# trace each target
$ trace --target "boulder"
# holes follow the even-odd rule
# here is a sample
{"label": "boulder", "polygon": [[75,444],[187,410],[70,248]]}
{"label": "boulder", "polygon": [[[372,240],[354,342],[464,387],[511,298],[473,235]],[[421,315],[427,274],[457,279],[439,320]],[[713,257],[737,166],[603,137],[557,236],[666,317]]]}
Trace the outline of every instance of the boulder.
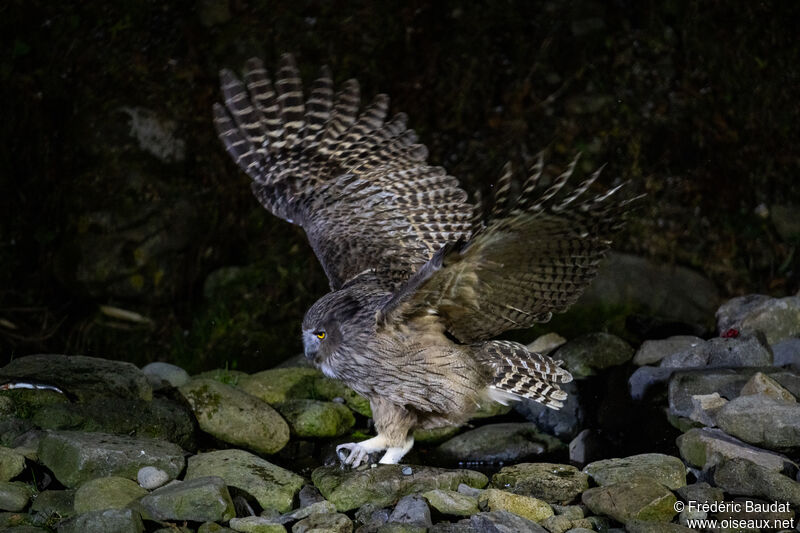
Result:
{"label": "boulder", "polygon": [[789,477],[744,459],[734,458],[721,461],[715,468],[713,472],[713,483],[728,494],[740,496],[750,496],[773,502],[788,502],[794,506],[800,505],[800,483]]}
{"label": "boulder", "polygon": [[58,529],[59,533],[141,533],[145,530],[141,517],[137,512],[131,509],[109,509],[88,512],[59,523]]}
{"label": "boulder", "polygon": [[306,399],[297,399],[288,401],[275,405],[278,412],[286,419],[293,434],[301,438],[310,437],[336,437],[346,434],[355,423],[355,419],[350,409],[343,405],[338,403]]}
{"label": "boulder", "polygon": [[16,482],[0,481],[0,511],[19,512],[26,508],[33,493],[33,488],[22,482]]}
{"label": "boulder", "polygon": [[429,505],[441,514],[453,516],[470,516],[479,512],[477,498],[460,493],[456,491],[450,490],[435,489],[435,490],[425,492],[421,495],[428,501]]}
{"label": "boulder", "polygon": [[674,505],[677,500],[670,490],[658,482],[638,477],[628,481],[624,481],[587,490],[582,494],[582,501],[593,513],[608,516],[621,523],[626,523],[632,520],[658,521],[665,522],[670,522],[676,513]]}
{"label": "boulder", "polygon": [[173,483],[156,490],[140,499],[136,506],[145,520],[170,521],[179,521],[183,520],[201,522],[208,521],[221,522],[229,520],[235,516],[234,506],[224,480],[215,476],[209,476]]}
{"label": "boulder", "polygon": [[238,387],[242,390],[272,405],[279,404],[291,399],[304,399],[313,398],[315,381],[323,376],[321,372],[313,368],[291,367],[289,368],[278,368],[267,370],[239,378]]}
{"label": "boulder", "polygon": [[0,446],[0,481],[8,481],[16,477],[24,471],[25,465],[25,457],[21,454],[9,448]]}
{"label": "boulder", "polygon": [[563,443],[557,439],[540,431],[534,423],[502,423],[485,425],[458,435],[441,444],[437,449],[437,453],[446,460],[453,462],[482,463],[516,462],[533,457],[548,453],[563,447]]}
{"label": "boulder", "polygon": [[123,509],[135,500],[147,494],[146,490],[130,479],[113,476],[88,480],[79,487],[74,495],[74,511],[79,514],[94,511],[108,509]]}
{"label": "boulder", "polygon": [[634,350],[627,342],[613,335],[606,333],[591,333],[569,341],[558,349],[552,357],[564,361],[564,365],[572,374],[574,378],[579,379],[594,375],[599,371],[613,366],[617,366],[628,362],[634,356]]}
{"label": "boulder", "polygon": [[773,298],[762,295],[747,295],[729,300],[719,308],[716,315],[717,319],[717,329],[721,333],[733,328],[745,333],[760,331],[764,334],[769,344],[774,344],[788,338],[800,336],[800,296],[791,296],[783,298]]}
{"label": "boulder", "polygon": [[717,414],[716,419],[718,427],[727,433],[753,445],[775,450],[780,450],[800,447],[800,404],[780,401],[761,394],[738,397],[727,403]]}
{"label": "boulder", "polygon": [[483,491],[478,500],[479,509],[490,511],[508,511],[522,517],[537,523],[542,521],[554,514],[552,507],[545,501],[535,498],[512,493],[492,488]]}
{"label": "boulder", "polygon": [[636,353],[633,359],[633,363],[639,366],[652,365],[660,362],[665,357],[691,349],[705,342],[704,340],[695,336],[680,335],[682,336],[674,336],[664,339],[644,341]]}
{"label": "boulder", "polygon": [[641,479],[645,479],[659,483],[673,490],[677,489],[686,485],[686,469],[681,459],[663,454],[649,453],[622,458],[607,459],[591,463],[584,468],[583,472],[589,475],[598,485],[603,486]]}
{"label": "boulder", "polygon": [[720,459],[732,459],[736,458],[745,459],[775,472],[790,471],[796,471],[797,467],[791,460],[782,455],[755,447],[727,434],[721,430],[709,428],[696,428],[688,431],[677,438],[677,443],[681,456],[688,464],[697,468],[705,469]]}
{"label": "boulder", "polygon": [[740,393],[743,396],[750,395],[763,394],[776,400],[791,403],[796,403],[796,399],[792,394],[773,379],[760,372],[756,372],[743,387]]}
{"label": "boulder", "polygon": [[755,335],[732,338],[714,338],[697,344],[683,351],[674,353],[667,356],[660,361],[660,367],[665,368],[721,367],[755,367],[772,365],[773,357],[771,350]]}
{"label": "boulder", "polygon": [[572,502],[584,491],[589,488],[588,476],[572,466],[559,464],[545,463],[522,463],[503,468],[492,477],[492,486],[517,494],[535,497],[550,503],[565,504]]}

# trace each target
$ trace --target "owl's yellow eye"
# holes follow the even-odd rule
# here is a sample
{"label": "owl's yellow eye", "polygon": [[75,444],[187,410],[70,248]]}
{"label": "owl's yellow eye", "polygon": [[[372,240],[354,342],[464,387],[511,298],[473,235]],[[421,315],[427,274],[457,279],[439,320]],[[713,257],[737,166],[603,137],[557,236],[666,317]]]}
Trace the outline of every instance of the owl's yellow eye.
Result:
{"label": "owl's yellow eye", "polygon": [[323,331],[319,331],[321,332],[317,332],[316,335],[318,338],[322,340],[323,339],[326,337],[326,333]]}

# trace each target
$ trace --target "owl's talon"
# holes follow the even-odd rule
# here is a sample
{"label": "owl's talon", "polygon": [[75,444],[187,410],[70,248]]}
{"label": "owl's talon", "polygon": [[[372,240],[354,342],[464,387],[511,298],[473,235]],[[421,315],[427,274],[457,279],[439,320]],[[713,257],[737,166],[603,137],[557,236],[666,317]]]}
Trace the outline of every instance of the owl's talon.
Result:
{"label": "owl's talon", "polygon": [[339,459],[343,465],[349,465],[353,468],[356,468],[369,459],[369,454],[370,452],[358,443],[348,443],[337,446],[336,452]]}

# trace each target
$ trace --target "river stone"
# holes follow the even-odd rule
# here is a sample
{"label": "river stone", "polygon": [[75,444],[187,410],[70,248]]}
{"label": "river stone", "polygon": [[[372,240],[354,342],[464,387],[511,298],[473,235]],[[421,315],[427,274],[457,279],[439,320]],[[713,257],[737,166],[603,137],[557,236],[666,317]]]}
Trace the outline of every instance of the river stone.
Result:
{"label": "river stone", "polygon": [[110,509],[86,512],[58,524],[58,533],[141,533],[145,530],[141,517],[137,512],[131,509]]}
{"label": "river stone", "polygon": [[776,450],[800,447],[800,404],[778,401],[763,395],[740,396],[729,402],[718,413],[716,419],[718,427],[727,433],[754,445]]}
{"label": "river stone", "polygon": [[377,528],[376,533],[426,533],[430,530],[428,528],[407,524],[389,522]]}
{"label": "river stone", "polygon": [[796,399],[792,394],[773,379],[760,372],[756,372],[743,387],[740,394],[743,396],[762,394],[777,400],[792,403],[796,403]]}
{"label": "river stone", "polygon": [[38,452],[40,462],[51,470],[60,483],[67,487],[74,487],[87,480],[100,477],[117,476],[135,479],[140,468],[147,466],[156,466],[169,474],[171,479],[175,479],[183,469],[185,462],[183,450],[175,444],[150,438],[118,436],[101,433],[89,433],[69,431],[52,431],[45,433],[40,442]]}
{"label": "river stone", "polygon": [[315,381],[323,374],[314,368],[290,367],[292,368],[279,368],[267,370],[239,378],[238,387],[242,390],[272,405],[285,402],[290,399],[305,399],[313,397]]}
{"label": "river stone", "polygon": [[16,477],[24,471],[25,465],[25,457],[12,449],[0,446],[0,481],[8,481]]}
{"label": "river stone", "polygon": [[247,448],[259,453],[272,454],[283,448],[289,440],[289,427],[282,417],[267,403],[237,388],[209,379],[193,380],[179,389],[191,406],[202,430],[227,443]]}
{"label": "river stone", "polygon": [[56,386],[84,402],[96,398],[113,397],[136,398],[148,401],[152,400],[152,390],[145,375],[134,365],[130,363],[77,355],[40,354],[21,357],[13,360],[0,370],[0,382],[15,380],[30,380]]}
{"label": "river stone", "polygon": [[664,358],[672,354],[685,351],[705,342],[704,340],[698,337],[681,335],[682,336],[674,336],[664,339],[644,341],[636,353],[633,359],[633,363],[638,366],[650,365],[658,363]]}
{"label": "river stone", "polygon": [[773,366],[790,368],[796,371],[800,371],[800,338],[789,338],[774,344],[771,347],[773,351]]}
{"label": "river stone", "polygon": [[18,482],[0,481],[0,511],[6,511],[15,512],[22,511],[27,505],[30,500],[33,490],[30,486],[22,482]]}
{"label": "river stone", "polygon": [[[223,528],[218,531],[236,531],[243,533],[286,533],[286,529],[284,525],[275,523],[266,518],[258,516],[248,516],[239,518],[232,518],[229,523],[232,529]],[[209,525],[208,533],[216,532],[217,530],[210,529]],[[215,524],[218,527],[222,527]]]}
{"label": "river stone", "polygon": [[148,490],[152,490],[162,486],[170,480],[169,474],[160,469],[150,466],[144,466],[137,473],[137,481],[140,487]]}
{"label": "river stone", "polygon": [[769,501],[788,502],[795,506],[800,505],[800,483],[780,473],[773,471],[744,459],[734,458],[735,459],[724,460],[716,465],[713,474],[713,483],[731,495],[756,497]]}
{"label": "river stone", "polygon": [[716,425],[715,417],[717,412],[729,401],[716,393],[705,395],[696,395],[692,396],[693,409],[688,418],[703,425],[712,427]]}
{"label": "river stone", "polygon": [[170,520],[182,520],[202,522],[207,521],[223,522],[235,517],[234,506],[224,480],[216,476],[194,478],[186,481],[173,483],[156,490],[140,499],[137,506],[144,519],[161,521]]}
{"label": "river stone", "polygon": [[339,513],[317,513],[301,520],[292,526],[292,533],[351,533],[353,530],[353,523],[347,515]]}
{"label": "river stone", "polygon": [[248,376],[247,372],[224,368],[219,368],[206,371],[193,375],[191,379],[212,379],[228,385],[232,385],[236,386],[243,377]]}
{"label": "river stone", "polygon": [[696,530],[685,527],[678,524],[661,522],[657,522],[641,520],[630,520],[625,525],[625,531],[628,533],[684,533]]}
{"label": "river stone", "polygon": [[367,417],[372,417],[372,413],[369,400],[352,390],[339,380],[333,379],[321,375],[316,377],[313,382],[313,386],[314,398],[330,401],[340,398],[343,399],[346,405],[355,412]]}
{"label": "river stone", "polygon": [[546,407],[542,403],[529,399],[524,399],[513,404],[513,408],[530,422],[535,423],[539,429],[564,441],[568,441],[575,437],[582,428],[583,414],[581,403],[581,396],[575,381],[560,386],[568,395],[567,399],[561,409],[556,410]]}
{"label": "river stone", "polygon": [[388,520],[389,523],[405,524],[418,527],[427,528],[432,525],[430,509],[424,498],[418,495],[408,495],[401,498],[397,503]]}
{"label": "river stone", "polygon": [[601,332],[588,334],[569,341],[558,349],[552,357],[564,361],[564,365],[572,374],[574,378],[579,379],[594,375],[600,370],[628,362],[634,356],[634,350],[627,342],[611,334]]}
{"label": "river stone", "polygon": [[540,431],[535,423],[515,423],[488,424],[462,433],[441,444],[437,449],[437,453],[446,460],[454,462],[475,463],[489,463],[514,462],[552,452],[564,446],[559,440]]}
{"label": "river stone", "polygon": [[535,522],[540,522],[554,514],[552,507],[546,502],[537,498],[530,497],[504,491],[497,489],[491,488],[482,492],[478,500],[478,505],[482,510],[495,511],[505,510]]}
{"label": "river stone", "polygon": [[147,378],[153,388],[160,388],[162,381],[167,383],[173,387],[179,387],[188,383],[191,379],[189,375],[184,369],[172,364],[164,362],[153,362],[148,364],[141,369]]}
{"label": "river stone", "polygon": [[334,505],[326,500],[322,499],[304,507],[301,502],[301,507],[290,512],[283,514],[277,520],[273,520],[283,524],[303,519],[313,514],[335,513],[336,509]]}
{"label": "river stone", "polygon": [[796,471],[797,467],[791,460],[782,455],[755,447],[727,434],[721,430],[709,428],[694,428],[679,436],[676,441],[682,458],[690,465],[699,468],[705,469],[708,465],[716,463],[720,458],[727,459],[739,458],[751,461],[774,472],[789,471]]}
{"label": "river stone", "polygon": [[681,488],[676,491],[680,497],[685,502],[691,501],[703,503],[720,502],[724,501],[724,491],[720,488],[712,486],[705,482],[698,482]]}
{"label": "river stone", "polygon": [[147,490],[142,488],[135,482],[126,478],[113,476],[88,480],[77,489],[74,496],[74,510],[79,514],[91,511],[107,509],[122,509],[138,498],[147,494]]}
{"label": "river stone", "polygon": [[686,350],[669,355],[661,360],[660,367],[665,368],[720,367],[745,367],[770,366],[773,362],[773,356],[769,348],[763,344],[756,336],[751,335],[734,338],[714,338],[700,343]]}
{"label": "river stone", "polygon": [[638,401],[645,399],[646,395],[651,392],[651,389],[657,389],[657,386],[668,382],[671,377],[676,371],[676,369],[647,366],[643,366],[636,369],[629,378],[628,382],[628,386],[631,398]]}
{"label": "river stone", "polygon": [[293,434],[299,437],[336,437],[346,434],[355,423],[355,419],[350,409],[343,405],[337,403],[305,399],[288,400],[275,406],[278,411],[286,420]]}
{"label": "river stone", "polygon": [[450,490],[435,489],[435,490],[425,492],[421,495],[428,501],[429,505],[441,514],[455,516],[470,516],[479,512],[477,498],[462,494],[456,491]]}
{"label": "river stone", "polygon": [[261,507],[267,509],[275,509],[281,512],[287,512],[291,510],[294,498],[303,485],[303,478],[290,471],[274,465],[259,457],[243,450],[230,449],[198,454],[189,458],[185,480],[208,476],[217,476],[225,480],[227,485],[246,492],[256,499]]}
{"label": "river stone", "polygon": [[59,520],[71,517],[76,514],[74,510],[74,502],[75,490],[46,490],[39,493],[31,505],[30,512],[37,515],[42,518],[45,522],[49,520]]}
{"label": "river stone", "polygon": [[599,486],[604,486],[632,480],[637,478],[646,479],[657,482],[673,490],[686,485],[686,469],[681,459],[663,454],[649,453],[622,458],[617,458],[602,460],[591,463],[584,467],[583,472],[589,475]]}
{"label": "river stone", "polygon": [[608,516],[619,522],[624,523],[634,519],[650,521],[660,521],[669,522],[675,515],[674,505],[677,500],[670,490],[660,483],[639,477],[630,480],[590,489],[584,492],[582,496],[582,501],[593,513]]}
{"label": "river stone", "polygon": [[[234,533],[236,530],[220,525],[214,522],[205,522],[199,526],[196,533]],[[268,533],[285,533],[285,528],[281,529],[275,529]],[[243,519],[234,518],[229,522],[233,522],[239,520],[245,520]],[[272,524],[278,526],[283,527],[278,524]],[[247,517],[250,518],[257,518],[255,517]]]}
{"label": "river stone", "polygon": [[481,473],[465,469],[453,470],[422,466],[413,466],[411,475],[403,474],[404,465],[380,465],[375,468],[369,468],[362,470],[343,470],[336,466],[319,467],[312,472],[312,480],[323,496],[335,505],[341,513],[371,503],[380,506],[392,505],[405,495],[437,489],[455,490],[461,482],[476,488],[485,487],[489,480]]}
{"label": "river stone", "polygon": [[748,295],[742,297],[734,298],[722,305],[717,312],[717,329],[721,333],[733,327],[744,333],[759,331],[763,332],[769,344],[774,344],[788,338],[800,336],[800,296],[790,296],[783,298],[772,298],[762,295]]}
{"label": "river stone", "polygon": [[413,437],[416,443],[440,444],[448,440],[457,434],[461,429],[457,426],[443,426],[438,428],[422,429],[418,428],[413,431]]}
{"label": "river stone", "polygon": [[566,465],[547,463],[523,463],[505,467],[492,477],[492,486],[518,494],[538,498],[548,502],[565,505],[571,502],[589,487],[587,475],[571,465]]}
{"label": "river stone", "polygon": [[[476,533],[547,533],[547,530],[535,522],[513,513],[501,510],[501,511],[484,512],[473,516],[469,519],[457,522],[458,527],[453,531],[457,533],[465,532]],[[435,533],[438,531],[435,527],[430,529],[430,533]]]}

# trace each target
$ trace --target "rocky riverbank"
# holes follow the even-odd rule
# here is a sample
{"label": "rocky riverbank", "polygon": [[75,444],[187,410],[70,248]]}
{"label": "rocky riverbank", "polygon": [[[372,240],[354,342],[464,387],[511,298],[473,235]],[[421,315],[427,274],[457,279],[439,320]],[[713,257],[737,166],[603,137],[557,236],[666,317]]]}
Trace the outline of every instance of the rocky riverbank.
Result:
{"label": "rocky riverbank", "polygon": [[[597,333],[565,341],[553,335],[537,340],[536,349],[554,353],[575,375],[566,407],[557,413],[529,403],[482,412],[467,427],[416,433],[417,446],[404,465],[366,466],[350,472],[336,465],[335,445],[370,435],[370,405],[361,397],[298,360],[254,375],[220,369],[191,377],[179,367],[157,362],[140,369],[125,362],[80,356],[34,355],[15,359],[0,372],[0,530],[22,532],[232,531],[249,532],[492,532],[683,531],[696,519],[771,520],[772,529],[789,529],[800,504],[798,461],[800,450],[800,296],[777,299],[755,295],[729,300],[717,311],[717,337],[678,336],[649,340],[635,348],[611,334]],[[727,503],[726,508],[700,509],[691,503]],[[747,531],[761,529],[763,524],[743,522]]]}

